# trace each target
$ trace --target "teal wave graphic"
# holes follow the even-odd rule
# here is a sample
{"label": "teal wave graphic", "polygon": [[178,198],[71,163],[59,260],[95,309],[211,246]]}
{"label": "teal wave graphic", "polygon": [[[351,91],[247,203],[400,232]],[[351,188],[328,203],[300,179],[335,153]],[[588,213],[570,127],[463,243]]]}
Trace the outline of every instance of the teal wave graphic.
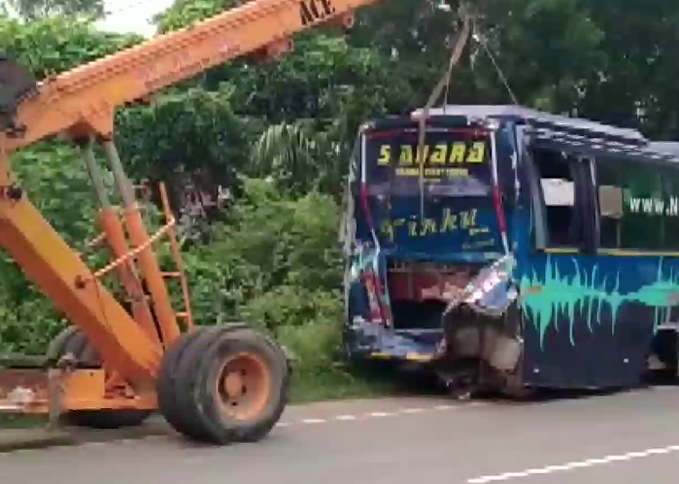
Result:
{"label": "teal wave graphic", "polygon": [[663,257],[659,260],[656,281],[637,290],[623,294],[619,291],[620,283],[620,271],[613,277],[597,277],[598,265],[594,264],[591,271],[582,270],[577,259],[571,257],[575,270],[566,275],[548,255],[544,274],[537,274],[534,270],[519,279],[519,284],[521,291],[520,303],[538,329],[542,347],[546,332],[551,324],[557,324],[559,316],[566,315],[569,322],[569,335],[571,344],[575,345],[574,330],[577,309],[585,317],[590,333],[593,329],[593,324],[601,325],[602,307],[609,306],[611,313],[611,329],[614,333],[620,306],[626,302],[636,302],[655,308],[654,328],[665,318],[673,297],[679,296],[679,275],[675,276],[671,270],[669,277],[663,277]]}

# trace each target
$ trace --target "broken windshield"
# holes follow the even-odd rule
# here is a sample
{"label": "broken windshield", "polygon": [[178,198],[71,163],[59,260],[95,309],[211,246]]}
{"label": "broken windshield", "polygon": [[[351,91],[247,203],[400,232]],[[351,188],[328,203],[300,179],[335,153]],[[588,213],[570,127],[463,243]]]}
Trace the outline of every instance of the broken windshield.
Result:
{"label": "broken windshield", "polygon": [[367,132],[364,156],[364,167],[369,195],[397,195],[401,196],[420,195],[420,176],[424,182],[422,188],[425,196],[464,197],[489,195],[491,188],[490,149],[490,139],[487,132],[479,129],[461,128],[427,128],[423,147],[418,154],[418,130],[414,128]]}
{"label": "broken windshield", "polygon": [[427,258],[437,256],[452,257],[454,253],[471,252],[498,252],[500,244],[497,216],[493,202],[491,137],[486,129],[467,127],[428,127],[423,146],[418,155],[418,128],[413,126],[404,128],[367,131],[364,138],[362,164],[365,200],[359,214],[358,228],[359,237],[363,236],[362,229],[373,230],[382,248],[390,252]]}

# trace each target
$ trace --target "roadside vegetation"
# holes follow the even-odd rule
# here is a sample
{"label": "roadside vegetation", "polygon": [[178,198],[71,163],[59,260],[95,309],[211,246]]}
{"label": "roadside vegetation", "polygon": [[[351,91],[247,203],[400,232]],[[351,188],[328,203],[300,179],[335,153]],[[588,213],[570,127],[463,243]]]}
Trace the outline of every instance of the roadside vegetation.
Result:
{"label": "roadside vegetation", "polygon": [[[343,184],[358,125],[369,118],[406,113],[424,103],[447,64],[448,45],[454,31],[457,1],[449,0],[452,9],[424,0],[385,1],[361,12],[356,26],[346,37],[332,30],[315,30],[296,37],[294,52],[281,60],[260,64],[241,58],[158,93],[151,105],[120,108],[116,118],[117,144],[131,176],[152,188],[165,181],[180,222],[183,251],[190,279],[195,317],[200,324],[214,324],[230,319],[244,319],[271,332],[297,356],[294,401],[377,394],[395,390],[385,378],[349,369],[340,358],[340,326],[343,314],[341,253],[338,240]],[[474,3],[481,14],[478,33],[486,39],[516,98],[523,104],[556,112],[569,113],[636,128],[655,139],[679,139],[679,67],[672,54],[679,43],[679,3],[656,0],[603,2],[599,0],[489,0]],[[91,0],[11,0],[5,14],[0,11],[0,51],[30,67],[39,79],[142,41],[139,36],[99,32],[92,22],[104,12],[101,4]],[[48,139],[13,155],[13,165],[25,190],[44,214],[75,248],[94,238],[94,199],[78,152],[57,139]],[[0,254],[0,351],[39,354],[66,323],[24,278],[12,261]],[[472,42],[454,74],[447,101],[454,103],[510,103],[512,99],[483,47]],[[179,0],[156,20],[160,31],[172,30],[237,3],[233,0]],[[156,212],[151,195],[145,204],[150,221]],[[103,264],[101,255],[93,255],[92,263]]]}

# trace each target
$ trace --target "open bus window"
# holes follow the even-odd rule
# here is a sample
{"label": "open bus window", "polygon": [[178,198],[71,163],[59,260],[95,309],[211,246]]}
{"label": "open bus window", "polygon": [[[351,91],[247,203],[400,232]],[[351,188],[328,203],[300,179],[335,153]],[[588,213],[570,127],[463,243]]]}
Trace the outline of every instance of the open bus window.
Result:
{"label": "open bus window", "polygon": [[575,160],[564,156],[558,152],[542,149],[533,149],[533,158],[536,170],[536,176],[540,181],[539,189],[542,193],[544,205],[546,224],[546,245],[553,247],[574,247],[580,245],[580,241],[583,239],[577,211],[574,166]]}

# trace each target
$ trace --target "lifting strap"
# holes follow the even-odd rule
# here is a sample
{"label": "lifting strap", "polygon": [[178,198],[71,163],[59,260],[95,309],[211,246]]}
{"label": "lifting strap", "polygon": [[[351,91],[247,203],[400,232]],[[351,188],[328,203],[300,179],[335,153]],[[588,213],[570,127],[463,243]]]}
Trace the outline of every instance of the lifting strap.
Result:
{"label": "lifting strap", "polygon": [[431,93],[422,111],[418,121],[418,144],[415,156],[415,160],[419,160],[419,182],[420,204],[420,216],[422,221],[424,218],[424,156],[425,124],[429,114],[429,110],[440,96],[444,88],[450,84],[453,69],[458,63],[471,32],[472,25],[471,16],[463,2],[459,10],[459,14],[463,22],[463,26],[455,42],[447,69],[437,83]]}

